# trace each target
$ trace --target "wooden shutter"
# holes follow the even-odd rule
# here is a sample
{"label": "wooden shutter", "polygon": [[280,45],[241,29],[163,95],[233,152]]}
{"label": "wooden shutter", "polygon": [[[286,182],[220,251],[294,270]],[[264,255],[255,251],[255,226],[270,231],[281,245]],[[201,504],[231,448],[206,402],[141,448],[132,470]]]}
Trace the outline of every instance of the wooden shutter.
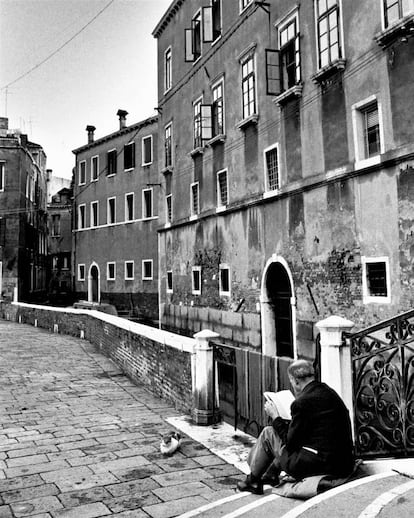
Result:
{"label": "wooden shutter", "polygon": [[193,29],[189,28],[185,29],[185,62],[194,62],[195,59],[193,47]]}
{"label": "wooden shutter", "polygon": [[213,16],[213,8],[211,5],[206,7],[202,7],[202,16],[203,38],[204,43],[212,42],[214,39]]}
{"label": "wooden shutter", "polygon": [[271,95],[276,96],[281,93],[281,82],[280,65],[279,50],[269,49],[265,49],[266,65],[266,91],[267,95]]}
{"label": "wooden shutter", "polygon": [[200,108],[201,112],[201,138],[204,140],[208,140],[213,137],[212,118],[212,105],[201,104]]}

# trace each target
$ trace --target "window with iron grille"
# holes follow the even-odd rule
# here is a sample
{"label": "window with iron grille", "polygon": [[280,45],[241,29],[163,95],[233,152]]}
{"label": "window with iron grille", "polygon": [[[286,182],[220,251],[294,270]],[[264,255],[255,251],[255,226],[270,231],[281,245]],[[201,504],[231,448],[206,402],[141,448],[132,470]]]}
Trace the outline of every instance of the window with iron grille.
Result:
{"label": "window with iron grille", "polygon": [[171,223],[172,221],[172,194],[170,194],[166,196],[166,221],[167,223]]}
{"label": "window with iron grille", "polygon": [[298,17],[296,13],[295,15],[279,28],[280,72],[281,89],[284,91],[292,87],[300,82],[300,49],[299,47],[300,37],[298,29]]}
{"label": "window with iron grille", "polygon": [[144,219],[153,217],[153,190],[151,189],[144,189],[142,192],[143,213],[142,216]]}
{"label": "window with iron grille", "polygon": [[197,295],[201,295],[201,266],[196,266],[192,268],[192,294]]}
{"label": "window with iron grille", "polygon": [[86,161],[81,161],[79,164],[79,185],[84,185],[86,182]]}
{"label": "window with iron grille", "polygon": [[54,214],[53,216],[52,214],[51,231],[51,235],[52,237],[56,237],[60,236],[60,222],[61,220],[60,215],[56,214]]}
{"label": "window with iron grille", "polygon": [[165,52],[164,57],[164,90],[165,92],[169,90],[171,88],[172,84],[172,51],[170,46]]}
{"label": "window with iron grille", "polygon": [[277,190],[280,186],[279,171],[279,166],[278,147],[279,146],[275,145],[271,147],[264,150],[265,157],[265,163],[266,185],[266,190],[271,191]]}
{"label": "window with iron grille", "polygon": [[223,81],[221,81],[212,87],[212,93],[213,98],[212,109],[213,136],[224,134],[224,130],[223,93]]}
{"label": "window with iron grille", "polygon": [[152,135],[148,135],[150,136],[143,137],[142,140],[142,165],[147,165],[151,164],[153,160],[152,141]]}
{"label": "window with iron grille", "polygon": [[116,149],[107,152],[107,176],[116,174],[117,170],[117,153]]}
{"label": "window with iron grille", "polygon": [[91,158],[91,181],[96,181],[98,180],[99,172],[99,156],[95,156]]}
{"label": "window with iron grille", "polygon": [[164,140],[164,163],[165,167],[169,167],[172,166],[172,124],[170,123],[165,127]]}
{"label": "window with iron grille", "polygon": [[132,221],[134,218],[134,193],[129,193],[125,195],[125,220],[128,221]]}
{"label": "window with iron grille", "polygon": [[318,52],[319,50],[319,68],[322,68],[330,64],[336,60],[342,58],[342,54],[340,36],[340,17],[338,0],[316,0],[317,18]]}
{"label": "window with iron grille", "polygon": [[134,278],[134,261],[125,261],[125,280],[133,280]]}
{"label": "window with iron grille", "polygon": [[115,280],[116,276],[116,263],[114,262],[108,262],[107,265],[107,280]]}
{"label": "window with iron grille", "polygon": [[199,214],[199,208],[200,210],[199,203],[199,183],[197,182],[192,184],[191,185],[191,216],[195,216]]}
{"label": "window with iron grille", "polygon": [[202,125],[201,112],[202,98],[193,103],[193,122],[194,144],[194,148],[202,147]]}
{"label": "window with iron grille", "polygon": [[228,203],[228,185],[227,170],[217,172],[217,207],[225,207]]}
{"label": "window with iron grille", "polygon": [[134,169],[135,165],[135,142],[130,142],[124,146],[124,170]]}
{"label": "window with iron grille", "polygon": [[241,65],[242,69],[242,97],[243,119],[247,118],[256,113],[256,92],[254,62],[254,55],[250,55],[247,59],[243,61]]}
{"label": "window with iron grille", "polygon": [[153,278],[153,261],[151,260],[143,260],[142,263],[142,279],[145,280],[152,280]]}
{"label": "window with iron grille", "polygon": [[167,271],[167,276],[166,280],[167,284],[166,288],[168,293],[172,293],[173,291],[173,276],[172,271]]}
{"label": "window with iron grille", "polygon": [[385,27],[387,27],[393,24],[408,15],[414,13],[414,0],[383,0],[384,5]]}
{"label": "window with iron grille", "polygon": [[112,198],[108,198],[107,211],[107,224],[114,224],[116,221],[116,199],[117,198],[113,197]]}

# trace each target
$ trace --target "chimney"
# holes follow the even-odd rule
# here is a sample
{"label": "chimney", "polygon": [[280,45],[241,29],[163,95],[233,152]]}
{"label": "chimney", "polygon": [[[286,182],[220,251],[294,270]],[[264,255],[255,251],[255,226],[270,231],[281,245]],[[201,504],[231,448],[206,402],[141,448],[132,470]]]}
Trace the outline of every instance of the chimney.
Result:
{"label": "chimney", "polygon": [[46,180],[49,182],[51,179],[52,173],[52,169],[46,169]]}
{"label": "chimney", "polygon": [[27,134],[21,134],[20,137],[20,145],[25,148],[27,147],[28,142],[28,138]]}
{"label": "chimney", "polygon": [[119,120],[120,130],[126,127],[126,117],[128,114],[128,112],[124,110],[120,109],[119,109],[117,113]]}
{"label": "chimney", "polygon": [[88,131],[88,144],[94,142],[94,136],[95,126],[89,125],[86,128],[87,133]]}
{"label": "chimney", "polygon": [[6,117],[0,117],[0,135],[1,137],[5,137],[7,136],[8,124],[8,118]]}

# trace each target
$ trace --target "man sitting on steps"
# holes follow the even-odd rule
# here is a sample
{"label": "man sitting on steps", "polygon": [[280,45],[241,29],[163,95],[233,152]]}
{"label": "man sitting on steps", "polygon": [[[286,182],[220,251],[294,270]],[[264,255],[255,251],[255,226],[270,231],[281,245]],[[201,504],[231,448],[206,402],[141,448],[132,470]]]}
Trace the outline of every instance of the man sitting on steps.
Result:
{"label": "man sitting on steps", "polygon": [[272,426],[265,427],[249,453],[248,462],[251,472],[244,481],[237,483],[239,491],[247,491],[257,494],[263,494],[263,483],[269,482],[268,475],[273,477],[272,484],[277,486],[279,474],[282,470],[297,480],[310,476],[326,474],[339,477],[346,477],[352,472],[354,463],[351,427],[348,410],[336,392],[324,383],[315,380],[314,368],[310,362],[303,360],[297,360],[288,367],[288,375],[295,397],[291,407],[292,420],[288,422],[279,417],[275,405],[267,400],[264,408],[266,413],[272,420]]}

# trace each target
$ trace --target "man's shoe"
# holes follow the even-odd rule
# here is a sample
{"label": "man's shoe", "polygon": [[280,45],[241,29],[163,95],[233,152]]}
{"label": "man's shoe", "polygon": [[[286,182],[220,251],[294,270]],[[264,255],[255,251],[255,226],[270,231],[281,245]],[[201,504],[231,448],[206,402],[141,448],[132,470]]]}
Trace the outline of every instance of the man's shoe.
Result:
{"label": "man's shoe", "polygon": [[263,485],[269,485],[275,487],[279,485],[280,481],[278,476],[266,476],[266,475],[262,477],[262,481]]}
{"label": "man's shoe", "polygon": [[250,492],[254,494],[261,495],[263,494],[263,484],[261,480],[252,480],[252,479],[249,474],[244,481],[240,481],[237,483],[237,487],[239,491],[243,491]]}

